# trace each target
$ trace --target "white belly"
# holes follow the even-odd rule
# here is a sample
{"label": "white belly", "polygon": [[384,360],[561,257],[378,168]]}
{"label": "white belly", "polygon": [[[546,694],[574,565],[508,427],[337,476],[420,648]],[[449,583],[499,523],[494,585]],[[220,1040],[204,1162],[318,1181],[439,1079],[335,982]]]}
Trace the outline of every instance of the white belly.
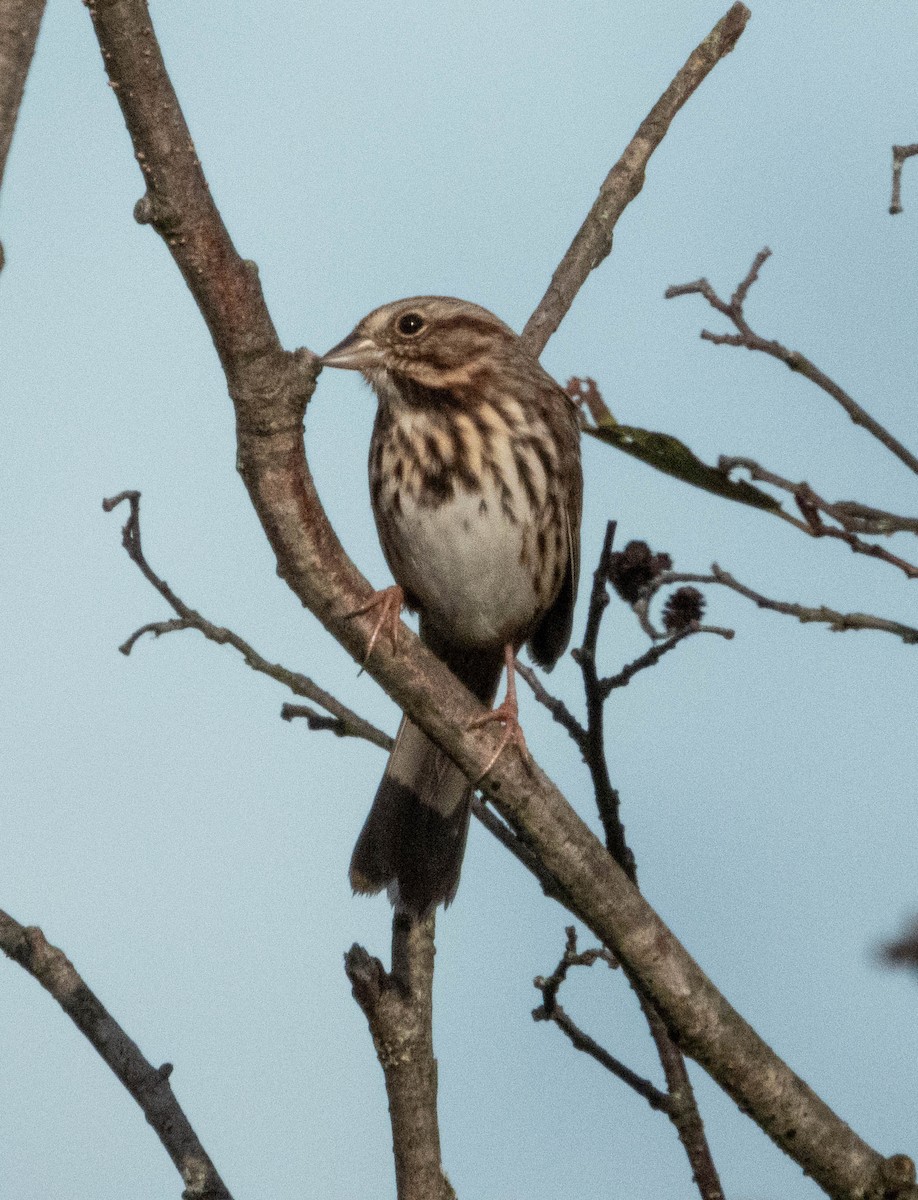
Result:
{"label": "white belly", "polygon": [[511,520],[502,510],[499,496],[492,482],[482,494],[472,495],[460,487],[452,498],[435,507],[418,505],[402,491],[398,511],[385,514],[393,523],[399,558],[399,577],[408,592],[415,596],[429,619],[445,633],[468,645],[502,645],[529,627],[540,607],[531,571],[522,561],[525,540],[531,543],[532,529],[524,522]]}

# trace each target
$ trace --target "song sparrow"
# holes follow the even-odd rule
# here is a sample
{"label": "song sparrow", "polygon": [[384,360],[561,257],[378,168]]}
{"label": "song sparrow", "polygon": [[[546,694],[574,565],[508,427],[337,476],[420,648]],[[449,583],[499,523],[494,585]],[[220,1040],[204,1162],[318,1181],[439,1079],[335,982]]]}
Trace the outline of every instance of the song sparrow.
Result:
{"label": "song sparrow", "polygon": [[[505,728],[500,749],[513,742],[526,749],[517,720],[514,656],[525,641],[535,662],[550,670],[568,643],[577,586],[582,485],[577,417],[572,401],[500,319],[477,305],[446,297],[417,297],[383,306],[362,319],[351,335],[324,356],[323,365],[361,371],[379,400],[369,459],[371,499],[382,548],[397,585],[377,593],[363,611],[378,608],[379,617],[369,651],[384,628],[395,632],[402,604],[420,612],[420,637],[483,703],[491,706],[504,664],[508,673],[507,700],[483,720],[500,720]],[[371,893],[387,888],[396,907],[419,916],[456,894],[468,826],[472,784],[452,762],[406,717],[352,858],[350,876],[355,891]]]}

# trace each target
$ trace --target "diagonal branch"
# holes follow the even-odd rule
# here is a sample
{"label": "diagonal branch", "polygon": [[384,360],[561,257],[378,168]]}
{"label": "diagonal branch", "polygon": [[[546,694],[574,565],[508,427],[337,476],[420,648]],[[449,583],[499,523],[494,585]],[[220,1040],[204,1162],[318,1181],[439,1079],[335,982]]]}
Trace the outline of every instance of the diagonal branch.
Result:
{"label": "diagonal branch", "polygon": [[[239,469],[276,556],[280,576],[357,661],[366,656],[373,620],[347,617],[369,599],[373,590],[346,556],[321,507],[305,457],[301,417],[315,384],[316,358],[306,350],[287,355],[280,347],[253,269],[239,258],[213,205],[156,42],[145,0],[89,0],[89,9],[110,78],[147,181],[148,195],[138,211],[164,238],[206,320],[225,370],[236,413]],[[685,1052],[693,1056],[761,1127],[831,1195],[858,1200],[887,1177],[887,1160],[855,1134],[760,1038],[717,990],[542,771],[512,755],[502,755],[484,781],[485,791],[525,834],[529,844],[572,897],[589,928],[631,972]],[[480,778],[501,742],[499,730],[467,728],[484,710],[406,626],[400,632],[398,651],[378,644],[366,669],[409,716],[471,778]],[[894,1200],[918,1200],[914,1183],[899,1186]]]}
{"label": "diagonal branch", "polygon": [[172,1069],[170,1064],[155,1068],[99,1001],[61,950],[49,944],[41,930],[35,927],[25,927],[0,910],[0,947],[7,956],[17,962],[49,992],[97,1051],[138,1104],[159,1138],[185,1183],[184,1200],[233,1200],[177,1101],[169,1081]]}
{"label": "diagonal branch", "polygon": [[733,50],[751,14],[743,3],[735,3],[703,41],[698,45],[639,127],[631,141],[602,184],[597,198],[552,278],[548,289],[524,328],[522,338],[533,355],[539,356],[568,311],[586,278],[611,252],[614,227],[626,207],[641,192],[649,159],[664,138],[677,113],[720,60]]}
{"label": "diagonal branch", "polygon": [[738,346],[764,353],[781,361],[790,369],[814,383],[841,406],[854,423],[864,428],[912,471],[918,474],[918,458],[877,421],[843,389],[803,354],[789,349],[776,340],[766,340],[752,330],[745,317],[744,305],[750,289],[758,279],[761,268],[771,255],[771,250],[766,247],[758,253],[746,276],[737,287],[729,302],[722,300],[706,278],[668,288],[665,293],[666,299],[695,294],[700,295],[717,311],[727,317],[737,330],[737,334],[716,334],[704,329],[700,336],[713,344]]}
{"label": "diagonal branch", "polygon": [[[45,0],[0,0],[0,185],[2,185],[6,163],[24,90],[45,6]],[[0,271],[4,262],[3,248],[0,243]]]}

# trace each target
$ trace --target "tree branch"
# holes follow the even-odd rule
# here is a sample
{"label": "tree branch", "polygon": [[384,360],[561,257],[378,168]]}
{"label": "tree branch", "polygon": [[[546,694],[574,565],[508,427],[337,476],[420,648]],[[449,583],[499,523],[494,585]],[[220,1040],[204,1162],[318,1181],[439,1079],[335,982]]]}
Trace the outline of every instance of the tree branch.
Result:
{"label": "tree branch", "polygon": [[[843,613],[825,606],[810,607],[795,603],[772,600],[741,583],[714,563],[709,574],[677,572],[666,572],[658,577],[653,589],[654,594],[660,588],[677,583],[697,583],[722,585],[753,601],[758,607],[796,617],[802,623],[826,623],[833,632],[843,632],[851,630],[871,630],[887,632],[899,637],[907,644],[918,644],[918,629],[888,619],[861,613]],[[648,604],[653,595],[646,597],[644,604]]]}
{"label": "tree branch", "polygon": [[701,295],[711,306],[730,320],[737,330],[737,334],[715,334],[707,330],[702,330],[701,338],[717,345],[741,346],[754,351],[759,351],[777,359],[815,384],[840,405],[854,423],[864,428],[912,471],[918,474],[918,458],[913,454],[835,382],[800,352],[791,350],[775,340],[767,340],[754,333],[745,318],[744,305],[750,289],[757,280],[762,266],[772,254],[767,247],[759,252],[746,276],[737,287],[729,303],[720,298],[705,277],[683,285],[670,286],[664,294],[667,299],[694,294]]}
{"label": "tree branch", "polygon": [[393,916],[392,973],[387,973],[378,959],[371,957],[363,947],[355,944],[345,956],[345,968],[354,996],[366,1017],[386,1084],[392,1128],[398,1200],[455,1200],[455,1193],[442,1168],[437,1113],[437,1066],[432,1044],[432,991],[435,951],[433,914],[420,922],[398,913]]}
{"label": "tree branch", "polygon": [[[344,553],[322,509],[306,462],[302,430],[303,409],[315,383],[316,359],[308,351],[284,354],[269,318],[255,272],[238,258],[210,197],[156,43],[144,0],[90,0],[89,8],[116,97],[120,103],[149,192],[139,211],[164,237],[206,319],[225,369],[236,412],[239,468],[277,558],[278,571],[299,598],[359,662],[366,656],[373,619],[348,617],[373,591]],[[571,895],[589,928],[634,975],[683,1049],[697,1059],[746,1112],[831,1195],[860,1200],[887,1171],[886,1160],[864,1142],[784,1064],[720,994],[537,765],[524,764],[517,755],[501,755],[483,783],[487,793],[523,832],[547,869]],[[410,717],[471,778],[480,778],[498,747],[501,733],[488,728],[469,731],[470,721],[485,712],[446,668],[403,626],[397,652],[379,643],[366,669]],[[895,1196],[915,1200],[918,1189],[909,1184]]]}
{"label": "tree branch", "polygon": [[[881,547],[861,540],[859,533],[887,535],[903,531],[918,532],[918,519],[900,516],[853,501],[827,502],[805,482],[795,484],[764,468],[748,457],[720,456],[716,468],[704,463],[683,443],[670,435],[624,425],[616,420],[606,405],[594,380],[574,377],[567,384],[567,392],[581,408],[583,431],[637,458],[658,470],[714,494],[767,511],[812,537],[832,537],[844,541],[854,552],[881,559],[903,571],[910,578],[918,578],[918,567]],[[748,470],[752,478],[778,487],[792,495],[802,518],[786,512],[775,497],[743,480],[732,479],[731,472],[739,468]],[[839,523],[840,529],[827,524],[822,519],[822,513]],[[744,344],[740,339],[730,344]],[[721,335],[729,340],[733,335]],[[594,424],[588,423],[586,413]]]}
{"label": "tree branch", "polygon": [[564,953],[557,966],[549,977],[535,977],[534,986],[542,993],[543,1003],[531,1013],[535,1022],[548,1021],[557,1025],[577,1049],[587,1054],[647,1101],[650,1107],[658,1111],[669,1112],[670,1097],[613,1056],[576,1025],[557,1001],[558,992],[572,966],[591,966],[601,958],[612,966],[618,966],[604,948],[578,953],[576,931],[572,925],[566,928],[566,945]]}
{"label": "tree branch", "polygon": [[61,950],[51,945],[38,927],[25,927],[0,910],[0,949],[20,965],[48,991],[100,1055],[137,1103],[162,1143],[185,1183],[184,1200],[233,1200],[177,1101],[170,1084],[171,1063],[155,1068],[108,1012],[87,985]]}
{"label": "tree branch", "polygon": [[[751,458],[738,456],[721,456],[718,460],[718,469],[727,474],[737,469],[746,469],[752,478],[782,489],[792,495],[807,519],[803,521],[788,517],[795,525],[819,537],[822,531],[813,528],[814,520],[813,513],[823,513],[839,522],[845,532],[889,536],[897,532],[910,532],[918,534],[918,518],[903,516],[865,505],[857,501],[827,501],[816,493],[807,482],[794,483],[767,469]],[[906,574],[915,569],[910,564],[904,564],[892,557],[893,564],[902,567]]]}
{"label": "tree branch", "polygon": [[[128,656],[139,639],[148,633],[156,637],[193,628],[215,644],[228,645],[239,652],[250,668],[271,678],[289,688],[294,694],[318,703],[331,715],[327,718],[314,713],[309,728],[331,730],[339,736],[360,737],[385,749],[391,748],[391,738],[338,700],[308,677],[265,659],[246,642],[231,630],[215,625],[181,600],[163,579],[157,575],[147,561],[142,549],[139,510],[140,492],[126,491],[103,501],[103,509],[108,513],[126,500],[130,506],[130,513],[122,529],[122,543],[128,555],[148,581],[178,615],[178,619],[146,624],[134,632],[118,649]],[[286,719],[307,714],[285,704],[281,715]]]}
{"label": "tree branch", "polygon": [[889,210],[890,214],[897,215],[903,211],[901,200],[901,179],[903,163],[908,158],[918,154],[918,144],[911,144],[907,145],[893,145],[892,150],[892,192]]}
{"label": "tree branch", "polygon": [[602,184],[597,198],[552,278],[548,289],[524,328],[522,338],[531,352],[538,357],[566,314],[587,277],[611,252],[614,227],[626,207],[641,192],[649,159],[664,137],[677,113],[718,62],[734,48],[751,14],[743,3],[735,3],[693,52],[641,124],[631,141]]}
{"label": "tree branch", "polygon": [[[650,648],[659,652],[653,661],[646,654],[619,673],[624,682],[599,678],[596,657],[600,628],[609,600],[608,586],[610,582],[622,596],[639,583],[642,577],[671,561],[668,555],[652,555],[648,546],[641,547],[647,554],[614,553],[615,523],[609,521],[594,576],[583,643],[573,654],[581,669],[586,698],[587,724],[584,757],[591,776],[598,810],[604,828],[606,848],[632,884],[637,889],[637,862],[629,845],[621,815],[620,796],[610,779],[605,746],[604,705],[614,687],[624,685],[635,671],[653,663],[682,638],[702,628],[694,621],[682,631],[677,629],[669,642]],[[653,998],[626,960],[621,962],[647,1022],[667,1083],[668,1103],[665,1110],[674,1125],[689,1163],[702,1200],[724,1200],[724,1195],[682,1053],[677,1043],[678,1034],[668,1027]],[[700,598],[694,603],[699,617],[702,609]]]}
{"label": "tree branch", "polygon": [[[45,0],[0,0],[0,186],[2,186],[6,163],[24,90],[45,6]],[[4,250],[0,242],[0,271],[4,264]]]}

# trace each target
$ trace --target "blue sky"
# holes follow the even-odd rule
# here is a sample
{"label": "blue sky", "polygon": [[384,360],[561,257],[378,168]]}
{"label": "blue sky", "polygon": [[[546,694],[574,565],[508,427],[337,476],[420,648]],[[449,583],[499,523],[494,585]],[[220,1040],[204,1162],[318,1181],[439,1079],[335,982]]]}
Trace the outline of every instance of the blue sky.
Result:
{"label": "blue sky", "polygon": [[[235,1195],[395,1196],[384,1088],[363,1018],[350,997],[341,957],[353,940],[386,954],[389,907],[349,895],[346,861],[384,764],[381,752],[280,722],[281,690],[192,633],[140,644],[128,660],[116,648],[135,627],[168,614],[120,548],[120,514],[103,515],[101,497],[139,487],[148,558],[186,601],[248,639],[267,657],[305,671],[389,731],[398,713],[283,586],[235,468],[232,412],[208,334],[162,244],[130,216],[142,183],[82,5],[50,0],[4,185],[0,229],[8,260],[0,282],[0,529],[2,630],[0,907],[46,930],[153,1061],[173,1061],[177,1095]],[[727,7],[725,3],[381,2],[193,5],[163,0],[151,12],[212,189],[239,251],[256,260],[284,344],[326,350],[375,305],[412,293],[456,293],[522,327],[612,163],[684,58]],[[592,374],[619,420],[676,434],[706,458],[745,453],[825,494],[915,513],[915,479],[823,395],[773,361],[697,340],[718,318],[697,299],[663,300],[665,287],[704,275],[728,293],[764,244],[775,251],[748,303],[753,327],[804,351],[915,449],[915,280],[918,276],[918,171],[905,164],[904,215],[888,217],[890,145],[917,137],[915,5],[765,1],[741,41],[681,112],[616,232],[614,253],[588,283],[542,360],[557,377]],[[737,629],[734,641],[695,637],[610,702],[610,763],[646,894],[733,1003],[851,1125],[882,1152],[915,1151],[918,990],[874,964],[875,945],[916,908],[914,649],[880,634],[829,634],[711,592],[709,618]],[[670,1125],[528,1015],[538,999],[530,981],[556,964],[567,918],[481,830],[473,830],[460,896],[439,923],[436,1032],[445,1164],[462,1200],[604,1195],[689,1200],[694,1190]],[[10,964],[0,982],[4,1128],[0,1189],[11,1200],[178,1196],[180,1181],[132,1102],[39,986]],[[690,571],[720,565],[767,595],[916,621],[915,586],[889,568],[692,489],[590,441],[585,452],[584,580],[610,518]],[[321,495],[349,553],[374,583],[389,583],[370,515],[365,467],[374,403],[356,378],[328,372],[307,413],[307,446]],[[818,1191],[696,1070],[701,1105],[730,1200],[804,1200]],[[567,984],[565,1007],[615,1054],[657,1079],[650,1043],[624,981],[594,969]],[[587,779],[572,744],[529,702],[523,718],[530,747],[594,825]],[[645,647],[630,612],[611,607],[601,653],[610,671]],[[566,660],[550,683],[577,707],[577,668]]]}

